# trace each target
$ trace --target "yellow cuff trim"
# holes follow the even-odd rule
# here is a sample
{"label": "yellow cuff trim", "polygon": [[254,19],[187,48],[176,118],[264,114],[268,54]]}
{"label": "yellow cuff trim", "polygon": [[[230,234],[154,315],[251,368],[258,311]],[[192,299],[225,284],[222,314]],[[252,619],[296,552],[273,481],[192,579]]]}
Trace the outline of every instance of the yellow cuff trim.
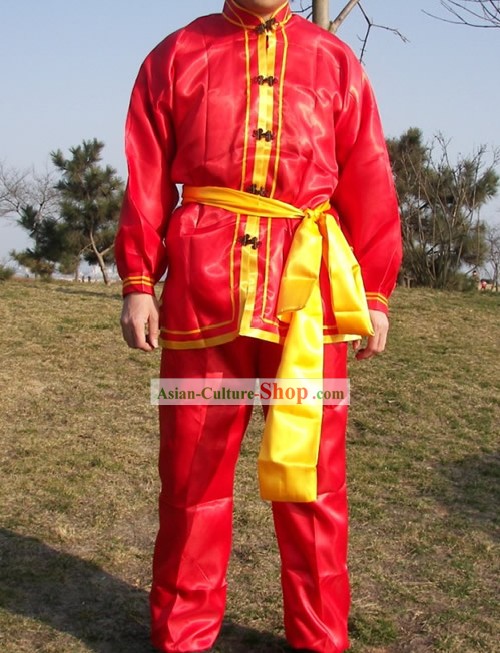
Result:
{"label": "yellow cuff trim", "polygon": [[151,287],[154,287],[154,281],[150,277],[144,276],[132,276],[126,278],[122,280],[123,288],[127,287],[131,285],[143,285]]}
{"label": "yellow cuff trim", "polygon": [[388,299],[383,295],[379,293],[371,292],[365,292],[367,300],[373,300],[378,301],[382,303],[386,306],[388,306]]}

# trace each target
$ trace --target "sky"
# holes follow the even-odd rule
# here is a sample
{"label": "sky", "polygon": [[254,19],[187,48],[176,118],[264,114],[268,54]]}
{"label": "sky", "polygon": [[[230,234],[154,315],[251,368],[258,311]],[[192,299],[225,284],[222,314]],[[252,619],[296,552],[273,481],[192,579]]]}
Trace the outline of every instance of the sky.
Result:
{"label": "sky", "polygon": [[[20,0],[4,2],[0,6],[0,159],[7,167],[44,169],[50,163],[50,151],[61,148],[64,152],[84,139],[97,138],[105,143],[104,162],[113,166],[125,179],[126,165],[123,150],[124,123],[131,89],[141,63],[150,50],[168,34],[201,15],[220,11],[224,0],[72,0]],[[377,96],[386,136],[396,138],[412,125],[421,128],[427,140],[440,132],[449,140],[451,157],[470,154],[479,146],[500,147],[500,82],[498,68],[500,57],[500,29],[476,29],[443,23],[425,15],[424,10],[444,16],[439,0],[363,0],[363,6],[374,23],[398,29],[410,42],[405,43],[386,29],[372,28],[364,63]],[[10,249],[21,249],[29,244],[26,234],[10,221],[0,221],[0,262],[7,262]],[[360,11],[355,9],[337,34],[359,53],[366,25]],[[491,222],[500,222],[500,199],[483,209],[482,217]],[[344,6],[345,0],[330,0],[332,18]],[[299,8],[299,0],[294,0],[292,7]]]}

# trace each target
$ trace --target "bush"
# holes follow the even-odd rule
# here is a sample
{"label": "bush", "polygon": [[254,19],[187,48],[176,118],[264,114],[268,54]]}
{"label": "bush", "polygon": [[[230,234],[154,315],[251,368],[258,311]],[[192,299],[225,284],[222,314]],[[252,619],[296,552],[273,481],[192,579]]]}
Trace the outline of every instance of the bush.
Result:
{"label": "bush", "polygon": [[10,279],[14,274],[15,272],[13,268],[7,266],[0,263],[0,281],[6,281]]}
{"label": "bush", "polygon": [[477,289],[477,280],[472,277],[471,275],[459,272],[457,272],[451,277],[449,282],[447,285],[447,289],[452,290],[456,290],[464,292],[471,292]]}

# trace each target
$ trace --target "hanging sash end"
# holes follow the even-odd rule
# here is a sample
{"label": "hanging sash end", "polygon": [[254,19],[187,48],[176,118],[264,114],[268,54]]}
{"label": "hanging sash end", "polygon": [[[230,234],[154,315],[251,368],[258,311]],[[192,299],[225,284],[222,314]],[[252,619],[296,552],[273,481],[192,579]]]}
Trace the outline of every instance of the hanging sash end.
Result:
{"label": "hanging sash end", "polygon": [[262,499],[267,501],[282,502],[298,502],[303,503],[317,501],[317,467],[297,464],[282,464],[268,460],[258,460],[258,466],[260,493]]}

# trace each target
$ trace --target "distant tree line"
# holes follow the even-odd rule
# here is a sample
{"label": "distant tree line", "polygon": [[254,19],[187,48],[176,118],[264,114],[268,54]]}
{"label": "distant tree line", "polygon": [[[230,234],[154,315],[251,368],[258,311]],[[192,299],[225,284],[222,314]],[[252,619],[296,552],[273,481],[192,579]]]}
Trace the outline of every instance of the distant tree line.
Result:
{"label": "distant tree line", "polygon": [[[495,169],[499,161],[499,153],[494,151],[489,156],[486,147],[481,147],[468,157],[459,157],[455,163],[450,160],[448,143],[439,135],[430,143],[424,142],[422,131],[411,127],[398,138],[389,139],[387,143],[400,203],[404,253],[400,282],[409,286],[424,286],[436,288],[453,288],[463,286],[464,274],[483,269],[497,287],[500,262],[500,234],[498,228],[490,226],[480,218],[481,209],[498,193],[499,177]],[[55,170],[41,174],[15,171],[0,164],[0,215],[15,215],[17,223],[29,233],[33,245],[24,250],[11,252],[11,257],[39,277],[51,277],[56,270],[77,277],[82,260],[99,266],[104,282],[109,283],[108,266],[114,263],[113,245],[125,185],[113,168],[102,164],[103,143],[95,139],[71,148],[67,158],[60,149],[50,154]]]}

